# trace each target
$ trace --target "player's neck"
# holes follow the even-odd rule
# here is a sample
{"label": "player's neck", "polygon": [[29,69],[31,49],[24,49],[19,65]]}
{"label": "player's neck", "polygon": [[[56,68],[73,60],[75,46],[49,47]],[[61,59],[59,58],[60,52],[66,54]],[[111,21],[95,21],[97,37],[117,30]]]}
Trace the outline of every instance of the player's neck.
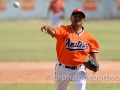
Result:
{"label": "player's neck", "polygon": [[76,33],[80,34],[82,31],[82,26],[77,26],[71,25],[73,29],[74,29]]}

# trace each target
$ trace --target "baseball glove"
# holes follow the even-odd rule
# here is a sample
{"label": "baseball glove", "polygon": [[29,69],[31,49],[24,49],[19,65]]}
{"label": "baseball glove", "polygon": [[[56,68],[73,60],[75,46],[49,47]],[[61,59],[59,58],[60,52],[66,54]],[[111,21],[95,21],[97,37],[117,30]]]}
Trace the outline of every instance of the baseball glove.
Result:
{"label": "baseball glove", "polygon": [[87,68],[90,70],[95,72],[99,70],[99,66],[97,62],[95,62],[97,61],[93,59],[95,58],[89,57],[89,59],[86,63],[85,61],[84,64],[86,67]]}

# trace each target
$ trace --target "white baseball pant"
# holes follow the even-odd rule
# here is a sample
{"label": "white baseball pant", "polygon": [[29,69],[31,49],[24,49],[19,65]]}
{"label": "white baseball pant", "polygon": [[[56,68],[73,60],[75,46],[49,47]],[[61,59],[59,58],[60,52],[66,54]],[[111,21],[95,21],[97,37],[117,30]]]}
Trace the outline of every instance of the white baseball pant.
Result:
{"label": "white baseball pant", "polygon": [[61,20],[60,16],[61,18],[61,13],[52,13],[52,24],[53,26],[57,26],[61,25]]}
{"label": "white baseball pant", "polygon": [[86,74],[85,66],[84,65],[80,66],[79,66],[75,69],[66,68],[65,64],[63,64],[58,61],[56,63],[55,72],[56,86],[56,90],[68,90],[68,85],[72,80],[74,82],[75,86],[75,90],[86,90],[85,86],[86,88],[86,77],[87,79]]}

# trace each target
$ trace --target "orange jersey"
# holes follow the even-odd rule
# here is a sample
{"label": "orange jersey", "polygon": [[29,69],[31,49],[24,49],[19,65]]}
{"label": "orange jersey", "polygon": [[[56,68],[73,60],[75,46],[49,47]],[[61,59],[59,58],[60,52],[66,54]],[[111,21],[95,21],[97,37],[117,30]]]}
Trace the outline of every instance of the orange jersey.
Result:
{"label": "orange jersey", "polygon": [[4,1],[0,1],[0,11],[4,11],[6,8],[6,2]]}
{"label": "orange jersey", "polygon": [[99,48],[99,46],[95,39],[92,36],[89,32],[83,29],[83,31],[78,35],[72,27],[73,26],[69,25],[67,26],[56,26],[54,27],[56,32],[57,33],[53,36],[57,39],[56,45],[56,49],[58,61],[64,64],[71,66],[75,66],[82,65],[83,61],[84,63],[85,61],[86,60],[89,53],[92,52],[98,52]]}
{"label": "orange jersey", "polygon": [[64,2],[61,0],[57,0],[59,1],[54,2],[56,1],[52,1],[50,5],[50,9],[51,9],[53,13],[57,13],[61,12],[61,9],[64,8]]}

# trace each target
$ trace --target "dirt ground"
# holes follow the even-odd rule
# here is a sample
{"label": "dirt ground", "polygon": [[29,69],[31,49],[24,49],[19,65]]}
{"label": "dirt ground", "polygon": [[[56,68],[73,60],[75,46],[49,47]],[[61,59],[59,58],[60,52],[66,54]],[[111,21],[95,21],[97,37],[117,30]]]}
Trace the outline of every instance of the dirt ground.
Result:
{"label": "dirt ground", "polygon": [[[55,62],[0,62],[0,84],[4,84],[21,83],[28,83],[26,84],[35,83],[55,83],[54,76]],[[88,70],[87,71],[87,82],[93,83],[97,82],[104,83],[102,82],[109,83],[120,83],[120,62],[116,61],[100,61],[100,69],[97,73],[93,74],[93,72]]]}

